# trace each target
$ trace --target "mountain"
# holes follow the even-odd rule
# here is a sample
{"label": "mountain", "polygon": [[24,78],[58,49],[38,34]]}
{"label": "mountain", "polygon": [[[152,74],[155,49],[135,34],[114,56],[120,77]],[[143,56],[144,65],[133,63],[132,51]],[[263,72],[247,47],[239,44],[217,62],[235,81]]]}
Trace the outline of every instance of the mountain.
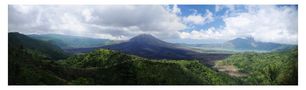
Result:
{"label": "mountain", "polygon": [[225,45],[223,46],[232,47],[236,49],[250,49],[255,48],[259,45],[257,45],[255,40],[253,38],[249,37],[245,38],[238,38],[228,41],[224,43]]}
{"label": "mountain", "polygon": [[[19,33],[9,33],[8,64],[8,84],[11,85],[233,85],[298,85],[298,49],[296,46],[294,49],[281,52],[259,53],[252,52],[248,53],[239,53],[232,55],[224,60],[217,62],[216,67],[209,67],[196,60],[178,60],[164,59],[162,60],[150,59],[127,54],[119,51],[100,49],[89,52],[84,54],[72,55],[67,58],[62,58],[58,61],[53,59],[63,55],[54,51],[62,51],[60,48],[48,42],[38,40]],[[129,41],[130,42],[142,40],[157,40],[153,37],[146,36]],[[235,73],[233,74],[246,73],[243,77],[232,76],[227,73]],[[160,44],[153,46],[165,47],[167,43],[161,41]],[[208,54],[199,54],[202,56],[212,56]],[[168,47],[176,47],[175,45]]]}
{"label": "mountain", "polygon": [[31,51],[39,52],[39,53],[43,55],[47,58],[52,59],[59,59],[67,57],[63,50],[59,47],[50,43],[50,42],[43,41],[32,38],[27,36],[23,34],[21,34],[17,32],[11,32],[9,33],[8,34],[8,41],[9,49],[12,50],[20,48],[23,49],[31,49]]}
{"label": "mountain", "polygon": [[[86,85],[157,85],[171,85],[186,84],[197,85],[202,84],[206,85],[221,84],[238,84],[237,79],[215,71],[197,61],[175,60],[165,60],[157,61],[153,59],[148,59],[115,51],[107,50],[102,49],[83,54],[71,56],[67,58],[60,57],[63,55],[63,50],[49,42],[38,40],[16,32],[13,32],[9,34],[8,67],[8,84],[11,85],[79,85],[77,84]],[[134,42],[134,38],[130,41]],[[56,61],[53,59],[61,59]],[[140,40],[135,40],[137,43]]]}
{"label": "mountain", "polygon": [[63,35],[57,34],[42,34],[40,35],[35,34],[29,35],[27,35],[33,38],[45,41],[47,41],[56,45],[62,48],[63,49],[81,48],[83,48],[98,47],[111,44],[116,42],[111,40],[105,39],[99,39],[91,38],[76,36]]}
{"label": "mountain", "polygon": [[158,39],[151,35],[147,34],[142,34],[132,38],[128,41],[117,44],[110,45],[94,48],[86,48],[72,49],[68,50],[68,51],[76,53],[84,53],[96,50],[97,49],[106,49],[118,51],[125,53],[139,56],[152,59],[173,59],[178,60],[182,59],[189,60],[198,60],[202,63],[206,64],[210,64],[211,61],[223,59],[229,56],[231,54],[220,54],[206,53],[202,53],[196,52],[184,47],[179,46],[179,45],[166,42]]}
{"label": "mountain", "polygon": [[192,59],[192,54],[196,54],[197,53],[186,49],[185,49],[177,47],[176,46],[175,44],[168,43],[164,41],[158,39],[151,35],[147,34],[143,34],[132,38],[127,42],[101,47],[102,48],[103,48],[120,51],[127,53],[136,55],[149,58],[160,59]]}
{"label": "mountain", "polygon": [[263,42],[254,40],[254,38],[250,37],[245,37],[243,38],[236,38],[232,40],[227,41],[223,43],[204,44],[178,44],[181,46],[187,47],[192,49],[193,51],[204,52],[225,53],[223,52],[227,52],[232,53],[239,52],[252,51],[259,52],[263,52],[280,51],[284,51],[295,47],[296,45],[283,44],[268,42]]}
{"label": "mountain", "polygon": [[226,48],[232,48],[236,50],[256,50],[269,51],[273,51],[286,49],[294,47],[294,45],[280,44],[276,43],[266,42],[255,41],[254,38],[250,37],[245,37],[247,38],[237,38],[226,42],[222,45]]}
{"label": "mountain", "polygon": [[153,36],[149,34],[142,34],[137,36],[136,36],[130,39],[129,42],[132,43],[146,45],[154,46],[167,47],[172,47],[174,44],[166,42],[156,38],[156,37]]}

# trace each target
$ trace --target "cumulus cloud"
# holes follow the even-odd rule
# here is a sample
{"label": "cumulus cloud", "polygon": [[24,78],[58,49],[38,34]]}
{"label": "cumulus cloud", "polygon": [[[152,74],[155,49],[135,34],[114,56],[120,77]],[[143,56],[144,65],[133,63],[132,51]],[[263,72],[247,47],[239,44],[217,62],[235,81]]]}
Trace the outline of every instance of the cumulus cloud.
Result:
{"label": "cumulus cloud", "polygon": [[190,32],[180,32],[180,34],[181,38],[194,39],[203,39],[203,40],[207,39],[224,40],[224,41],[240,37],[252,36],[255,40],[259,41],[268,42],[272,42],[290,44],[297,44],[298,19],[297,17],[298,13],[295,7],[285,6],[281,7],[273,6],[249,6],[251,7],[247,7],[247,12],[237,13],[235,12],[234,16],[229,16],[223,17],[223,21],[225,22],[225,27],[216,29],[213,27],[206,30],[193,30]]}
{"label": "cumulus cloud", "polygon": [[92,5],[88,6],[82,5],[64,5],[58,6],[42,5],[44,6],[34,5],[30,6],[24,5],[9,5],[8,10],[8,27],[10,32],[19,32],[27,34],[45,34],[49,33],[64,34],[89,37],[122,40],[128,39],[139,34],[148,33],[163,39],[184,39],[210,41],[214,40],[219,42],[221,41],[225,41],[239,37],[253,36],[252,37],[259,41],[292,44],[297,44],[298,18],[297,19],[298,12],[295,7],[287,6],[243,6],[247,10],[245,11],[238,10],[240,6],[227,5],[229,6],[216,6],[215,12],[225,11],[224,15],[218,16],[224,22],[224,26],[219,28],[211,27],[207,29],[192,30],[187,32],[185,29],[189,27],[197,27],[214,21],[216,16],[210,11],[206,9],[206,13],[200,13],[196,12],[186,16],[181,16],[183,13],[180,8],[174,5],[170,8],[170,6],[153,5],[106,5],[96,6]]}
{"label": "cumulus cloud", "polygon": [[186,16],[187,17],[183,17],[183,21],[187,23],[194,24],[205,24],[213,21],[213,16],[212,12],[211,12],[208,10],[206,10],[206,14],[201,14],[197,13],[196,9],[195,12],[196,13]]}
{"label": "cumulus cloud", "polygon": [[215,8],[216,12],[220,11],[227,8],[229,11],[235,11],[237,9],[234,9],[238,6],[236,5],[216,5]]}
{"label": "cumulus cloud", "polygon": [[[138,5],[115,5],[93,6],[21,6],[9,5],[9,18],[8,22],[9,26],[9,31],[15,31],[24,33],[28,34],[33,33],[37,33],[41,34],[48,33],[69,34],[74,35],[90,37],[96,37],[112,39],[127,39],[142,33],[149,33],[162,38],[178,37],[177,31],[182,30],[187,26],[181,22],[179,17],[175,14],[180,12],[179,9],[174,9],[178,7],[173,7],[173,12],[169,12],[164,6],[156,5],[144,5],[146,6]],[[170,32],[177,32],[175,33],[168,33]]]}
{"label": "cumulus cloud", "polygon": [[171,8],[171,12],[177,14],[181,14],[181,12],[180,7],[179,9],[177,5],[173,5],[172,10]]}

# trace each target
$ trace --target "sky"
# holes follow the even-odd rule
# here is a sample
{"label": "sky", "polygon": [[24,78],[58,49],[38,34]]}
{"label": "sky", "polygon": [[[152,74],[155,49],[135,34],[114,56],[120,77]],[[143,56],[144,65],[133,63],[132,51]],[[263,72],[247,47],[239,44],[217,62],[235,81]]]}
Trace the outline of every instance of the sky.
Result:
{"label": "sky", "polygon": [[140,34],[150,34],[158,38],[169,42],[178,43],[203,44],[206,43],[220,43],[237,38],[249,37],[253,37],[256,41],[289,44],[297,44],[298,32],[298,5],[8,5],[8,32],[18,32],[26,34],[60,34],[78,36],[107,39],[118,40],[127,40]]}

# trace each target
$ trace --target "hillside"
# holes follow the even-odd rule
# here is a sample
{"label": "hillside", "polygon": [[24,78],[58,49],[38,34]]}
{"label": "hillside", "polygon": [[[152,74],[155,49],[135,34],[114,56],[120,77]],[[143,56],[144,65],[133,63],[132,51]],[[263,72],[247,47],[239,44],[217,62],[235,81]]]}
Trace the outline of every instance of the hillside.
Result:
{"label": "hillside", "polygon": [[66,66],[70,66],[74,68],[85,68],[89,70],[97,71],[98,72],[88,76],[82,76],[95,81],[92,81],[96,84],[234,84],[236,83],[234,79],[226,75],[216,72],[209,68],[196,61],[174,60],[165,60],[159,61],[147,59],[135,56],[127,55],[119,52],[115,52],[107,50],[98,50],[87,54],[71,57],[66,60],[61,61],[60,63]]}
{"label": "hillside", "polygon": [[245,37],[247,38],[238,38],[225,42],[223,46],[226,48],[232,48],[236,50],[250,50],[257,51],[255,50],[262,51],[273,51],[282,50],[294,47],[294,45],[280,44],[276,43],[266,42],[255,41],[254,38],[250,37]]}
{"label": "hillside", "polygon": [[[18,57],[11,57],[9,60],[9,85],[22,84],[100,84],[112,84],[119,85],[117,84],[142,85],[142,84],[149,85],[155,85],[159,84],[164,85],[172,84],[170,85],[179,84],[210,84],[208,85],[217,84],[238,84],[239,81],[229,76],[215,71],[203,65],[196,61],[174,60],[170,60],[154,61],[147,59],[135,56],[127,55],[122,53],[105,50],[98,50],[90,53],[79,55],[73,56],[65,60],[58,61],[56,62],[42,59],[39,54],[31,53],[30,54],[28,50],[20,49],[23,54],[31,55],[33,57],[27,57],[18,53]],[[10,56],[17,52],[11,51]]]}
{"label": "hillside", "polygon": [[48,42],[38,40],[16,32],[12,32],[8,34],[8,42],[9,50],[21,48],[26,49],[31,49],[33,51],[38,52],[46,58],[51,59],[59,59],[67,57],[66,53],[59,47]]}
{"label": "hillside", "polygon": [[[290,49],[289,51],[278,52],[264,53],[242,53],[233,55],[226,59],[222,61],[218,61],[215,67],[216,68],[218,68],[226,66],[231,66],[237,70],[240,75],[244,75],[240,79],[245,82],[245,84],[260,84],[275,85],[273,84],[281,85],[279,84],[286,85],[297,85],[298,83],[298,50],[299,49],[295,48],[294,49]],[[235,70],[228,71],[230,70],[224,71],[221,72],[225,72],[230,74],[230,73]]]}
{"label": "hillside", "polygon": [[216,60],[223,59],[230,55],[231,54],[207,53],[201,53],[193,51],[184,47],[182,47],[176,44],[166,42],[159,39],[151,35],[147,34],[141,34],[130,39],[129,41],[117,44],[110,45],[94,48],[86,48],[72,49],[68,51],[73,52],[80,52],[84,53],[98,49],[106,49],[113,50],[125,53],[139,56],[152,59],[171,59],[178,60],[182,59],[187,60],[196,60],[194,59],[200,60],[201,63],[208,64],[213,61]]}
{"label": "hillside", "polygon": [[163,41],[156,38],[151,35],[146,34],[142,34],[132,38],[127,42],[122,43],[113,45],[105,46],[101,48],[103,48],[120,51],[123,52],[140,56],[149,58],[160,59],[192,59],[192,54],[196,54],[196,52],[190,51],[189,50],[176,47],[175,44],[168,43]]}
{"label": "hillside", "polygon": [[[212,67],[202,64],[201,60],[190,60],[150,59],[124,53],[119,51],[111,50],[99,49],[86,53],[70,56],[67,59],[67,55],[58,47],[50,43],[31,38],[19,33],[9,33],[8,68],[8,81],[9,85],[34,85],[38,84],[43,85],[121,85],[234,85],[297,85],[298,83],[298,47],[286,51],[265,53],[238,53],[219,61]],[[165,44],[165,42],[154,42],[153,44],[160,43],[154,46]],[[146,37],[146,40],[151,40]]]}
{"label": "hillside", "polygon": [[66,81],[59,77],[62,75],[69,76],[68,72],[67,74],[67,69],[63,68],[58,64],[56,64],[54,60],[44,60],[46,59],[44,54],[35,50],[23,48],[21,47],[18,47],[14,48],[9,48],[8,57],[8,84],[11,85],[26,85],[45,84],[51,85],[54,84],[66,84]]}
{"label": "hillside", "polygon": [[63,49],[81,48],[100,47],[101,46],[108,45],[114,43],[118,43],[116,42],[111,40],[105,39],[99,39],[83,37],[75,36],[64,35],[56,34],[42,34],[40,35],[34,34],[30,35],[27,36],[40,40],[49,42],[54,44],[62,48]]}
{"label": "hillside", "polygon": [[227,41],[223,43],[217,43],[199,44],[179,44],[179,45],[190,48],[194,51],[203,52],[222,53],[229,53],[246,52],[264,52],[281,51],[285,51],[292,48],[296,47],[297,45],[282,44],[269,42],[265,42],[257,41],[252,37],[245,37],[243,38],[237,38]]}

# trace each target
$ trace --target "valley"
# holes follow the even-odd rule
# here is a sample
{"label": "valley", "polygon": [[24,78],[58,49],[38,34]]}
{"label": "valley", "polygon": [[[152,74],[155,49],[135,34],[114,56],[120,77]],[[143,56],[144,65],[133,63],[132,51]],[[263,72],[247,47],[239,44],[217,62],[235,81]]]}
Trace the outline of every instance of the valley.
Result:
{"label": "valley", "polygon": [[76,5],[62,4],[55,2],[43,4],[16,4],[12,3],[5,6],[4,12],[7,12],[4,29],[8,30],[2,38],[6,39],[3,43],[3,48],[7,48],[7,54],[3,53],[4,63],[8,66],[6,78],[9,86],[35,86],[62,85],[66,86],[83,85],[93,86],[126,85],[199,85],[203,86],[220,85],[261,85],[265,86],[276,85],[287,85],[300,86],[300,75],[299,68],[301,52],[300,47],[303,42],[299,42],[299,29],[300,5],[296,3],[267,4],[240,4],[229,1],[234,4],[201,3],[194,4],[186,2],[178,3],[159,3],[149,4],[150,2],[135,4],[131,2],[119,4],[120,2],[109,3],[101,1],[101,3],[93,1],[94,5],[72,1],[71,3],[81,3]]}
{"label": "valley", "polygon": [[[183,45],[165,42],[149,34],[141,34],[127,41],[116,41],[96,39],[66,36],[61,36],[61,38],[47,37],[42,35],[36,36],[30,35],[26,35],[16,32],[9,32],[9,85],[34,85],[38,84],[49,85],[134,85],[271,85],[275,84],[280,85],[297,85],[297,46],[272,44],[275,49],[269,48],[269,52],[259,52],[261,49],[251,47],[243,48],[244,52],[240,51],[227,51],[223,49],[197,50],[197,48],[204,46]],[[68,41],[81,39],[82,43],[75,45],[77,43]],[[249,41],[247,39],[240,41]],[[59,41],[65,41],[60,44]],[[236,48],[241,47],[236,45]],[[68,39],[63,37],[70,37]],[[255,41],[249,40],[253,43]],[[66,45],[64,47],[59,45]]]}

